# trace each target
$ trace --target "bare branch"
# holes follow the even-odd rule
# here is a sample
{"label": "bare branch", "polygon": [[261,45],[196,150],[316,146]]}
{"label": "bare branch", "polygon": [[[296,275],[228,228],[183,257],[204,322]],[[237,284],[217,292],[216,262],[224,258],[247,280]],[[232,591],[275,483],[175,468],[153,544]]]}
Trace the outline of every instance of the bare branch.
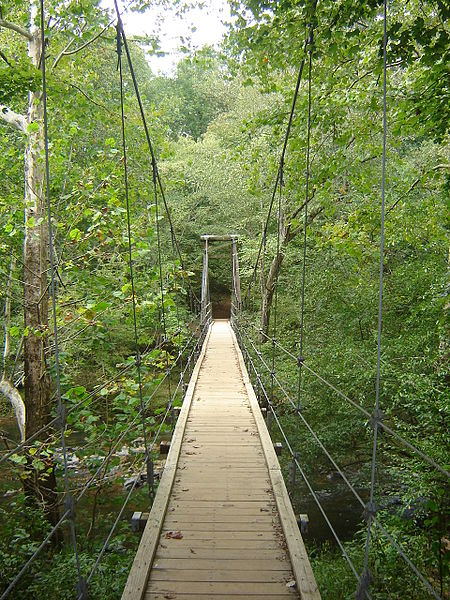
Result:
{"label": "bare branch", "polygon": [[67,49],[72,45],[71,42],[68,45],[57,57],[54,62],[52,66],[52,70],[55,69],[60,60],[65,56],[68,56],[76,54],[81,51],[87,47],[99,38],[108,30],[111,25],[113,21],[111,21],[107,26],[102,29],[99,33],[89,40],[80,46],[72,50]]}
{"label": "bare branch", "polygon": [[93,104],[100,108],[101,108],[107,112],[108,114],[113,115],[113,113],[105,106],[104,105],[97,102],[82,90],[80,87],[73,83],[69,82],[69,85],[80,93],[89,101]]}
{"label": "bare branch", "polygon": [[0,27],[14,31],[18,33],[24,37],[28,40],[31,41],[33,38],[32,34],[29,31],[22,27],[13,23],[7,21],[3,19],[0,19]]}
{"label": "bare branch", "polygon": [[57,56],[55,59],[51,68],[52,72],[54,70],[62,58],[65,54],[71,47],[73,44],[76,38],[72,38],[69,42],[64,48]]}
{"label": "bare branch", "polygon": [[25,116],[21,114],[15,112],[5,106],[0,104],[0,119],[21,132],[27,134],[27,121]]}

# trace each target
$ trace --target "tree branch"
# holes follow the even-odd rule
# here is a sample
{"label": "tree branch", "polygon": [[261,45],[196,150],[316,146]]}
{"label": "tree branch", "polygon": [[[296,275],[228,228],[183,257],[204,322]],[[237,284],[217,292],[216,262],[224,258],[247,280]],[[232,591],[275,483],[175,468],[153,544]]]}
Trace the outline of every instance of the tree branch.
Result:
{"label": "tree branch", "polygon": [[12,66],[7,57],[0,49],[0,56],[5,63],[9,66],[11,67]]}
{"label": "tree branch", "polygon": [[27,122],[26,117],[21,114],[16,113],[7,107],[0,104],[0,119],[23,133],[27,134]]}
{"label": "tree branch", "polygon": [[28,40],[31,41],[33,38],[32,34],[29,31],[22,27],[13,23],[7,21],[3,19],[0,19],[0,27],[14,31],[18,33],[24,37]]}
{"label": "tree branch", "polygon": [[58,56],[55,60],[52,66],[52,70],[54,70],[59,62],[64,56],[68,56],[76,54],[81,51],[87,47],[99,38],[108,30],[111,25],[113,21],[112,20],[109,24],[96,35],[86,42],[80,46],[72,50],[67,49],[72,45],[71,41],[66,47]]}
{"label": "tree branch", "polygon": [[409,195],[409,193],[413,191],[415,187],[419,184],[426,174],[435,171],[441,170],[443,169],[448,170],[450,165],[448,164],[438,164],[430,169],[423,172],[413,183],[406,192],[395,201],[389,208],[386,212],[386,215],[390,213],[398,204],[400,202]]}
{"label": "tree branch", "polygon": [[80,93],[89,101],[93,104],[100,108],[101,108],[106,111],[109,115],[113,115],[113,113],[105,106],[97,102],[92,98],[78,86],[76,84],[69,82],[69,85]]}

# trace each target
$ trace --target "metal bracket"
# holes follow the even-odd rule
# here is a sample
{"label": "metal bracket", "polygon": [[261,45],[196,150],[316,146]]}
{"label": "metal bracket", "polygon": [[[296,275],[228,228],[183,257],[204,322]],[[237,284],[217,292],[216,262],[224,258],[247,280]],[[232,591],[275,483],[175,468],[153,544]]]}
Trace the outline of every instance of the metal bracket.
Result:
{"label": "metal bracket", "polygon": [[134,512],[131,519],[131,524],[132,532],[137,533],[144,530],[149,517],[149,513],[141,512]]}
{"label": "metal bracket", "polygon": [[65,510],[69,513],[68,514],[67,518],[72,521],[74,521],[76,516],[76,502],[75,498],[71,495],[70,494],[65,497],[63,505]]}
{"label": "metal bracket", "polygon": [[299,514],[297,520],[297,522],[299,526],[301,534],[306,534],[308,533],[309,525],[309,516],[306,514]]}
{"label": "metal bracket", "polygon": [[384,420],[386,415],[379,409],[375,409],[369,421],[369,424],[372,429],[376,428],[375,427],[375,425],[380,423]]}
{"label": "metal bracket", "polygon": [[146,462],[147,478],[147,484],[150,498],[153,499],[154,495],[154,468],[153,463],[150,457],[148,457]]}
{"label": "metal bracket", "polygon": [[377,512],[377,508],[374,502],[368,502],[365,506],[363,514],[364,519],[367,521],[375,516]]}

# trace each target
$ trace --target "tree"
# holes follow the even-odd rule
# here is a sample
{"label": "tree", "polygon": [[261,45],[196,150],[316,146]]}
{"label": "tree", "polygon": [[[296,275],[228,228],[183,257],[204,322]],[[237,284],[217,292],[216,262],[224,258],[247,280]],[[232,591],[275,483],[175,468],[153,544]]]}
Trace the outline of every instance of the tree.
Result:
{"label": "tree", "polygon": [[[21,57],[19,61],[19,87],[12,85],[17,79],[16,66],[13,62],[7,61],[6,75],[11,83],[6,89],[10,100],[20,105],[25,105],[24,94],[28,92],[27,108],[25,113],[20,113],[5,105],[0,105],[0,119],[7,125],[15,129],[25,136],[24,163],[25,187],[24,191],[25,229],[23,252],[23,283],[24,330],[23,345],[24,375],[24,402],[25,410],[24,437],[28,438],[37,434],[48,424],[51,409],[50,392],[50,382],[47,364],[49,342],[47,265],[48,255],[48,234],[45,205],[43,157],[44,146],[42,93],[40,87],[39,73],[43,51],[39,20],[37,0],[32,0],[24,10],[13,4],[10,8],[11,21],[4,17],[0,21],[0,27],[21,38],[22,42],[14,43],[16,51],[23,52],[25,43],[29,61]],[[72,12],[63,12],[55,24],[56,32],[50,28],[53,37],[57,33],[63,38],[71,30],[77,32],[60,50],[54,59],[51,71],[55,70],[65,56],[77,54],[95,38],[85,38],[98,28],[99,15],[95,1],[84,15],[84,21],[80,22],[78,9],[74,6]],[[30,467],[24,481],[26,494],[42,502],[51,523],[56,523],[59,517],[55,475],[53,465],[49,464],[44,474]],[[2,385],[2,391],[6,392],[12,403],[18,404],[18,392],[12,385]],[[88,20],[96,16],[93,27],[89,28]],[[74,49],[77,38],[82,43]],[[63,8],[55,4],[54,9]],[[5,11],[3,17],[10,16]],[[24,72],[28,77],[20,77]]]}

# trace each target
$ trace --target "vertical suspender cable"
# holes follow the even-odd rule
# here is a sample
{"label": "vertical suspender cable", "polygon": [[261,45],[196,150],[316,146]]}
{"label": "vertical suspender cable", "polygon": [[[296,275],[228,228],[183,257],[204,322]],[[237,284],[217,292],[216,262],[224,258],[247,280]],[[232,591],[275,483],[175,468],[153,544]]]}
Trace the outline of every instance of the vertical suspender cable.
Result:
{"label": "vertical suspender cable", "polygon": [[121,119],[121,129],[124,172],[124,189],[127,219],[128,249],[128,257],[132,296],[132,310],[134,329],[134,335],[139,394],[140,407],[145,453],[145,457],[147,468],[147,481],[150,497],[153,497],[153,479],[152,475],[153,471],[150,459],[145,420],[145,412],[143,398],[141,370],[141,359],[138,341],[135,288],[132,249],[131,221],[130,212],[128,178],[128,170],[126,140],[124,105],[123,81],[122,60],[122,40],[121,36],[122,28],[122,23],[119,16],[117,27],[117,46],[120,87]]}
{"label": "vertical suspender cable", "polygon": [[[163,327],[164,344],[168,342],[165,308],[165,301],[164,286],[162,264],[161,236],[160,232],[159,213],[158,188],[157,180],[158,182],[156,159],[153,153],[152,158],[152,168],[155,204],[156,225],[158,254],[160,291],[161,297],[161,315]],[[166,372],[168,384],[168,391],[169,403],[172,403],[171,386],[171,372],[169,368],[169,358],[167,348],[165,349],[166,359]]]}
{"label": "vertical suspender cable", "polygon": [[[259,262],[261,257],[261,253],[266,240],[268,226],[275,199],[277,188],[284,163],[285,156],[294,116],[301,81],[305,63],[305,58],[310,36],[310,32],[307,31],[305,35],[305,40],[303,50],[303,57],[300,64],[293,98],[287,127],[284,140],[275,182],[264,227],[263,228],[263,233],[254,267],[254,273],[257,271]],[[250,292],[250,288],[253,278],[251,278],[248,285],[244,299],[246,300]],[[313,0],[311,9],[314,16],[317,4],[317,0]]]}
{"label": "vertical suspender cable", "polygon": [[355,596],[358,600],[363,597],[370,586],[369,557],[371,530],[373,519],[376,513],[374,500],[377,453],[378,434],[380,415],[379,405],[380,393],[381,351],[383,296],[384,254],[384,237],[386,171],[386,147],[387,125],[387,0],[384,0],[383,9],[383,137],[382,160],[381,197],[381,221],[380,254],[379,294],[378,307],[377,363],[375,409],[373,417],[373,426],[374,430],[373,441],[370,499],[366,510],[367,518],[367,532],[365,549],[364,566]]}
{"label": "vertical suspender cable", "polygon": [[166,319],[164,301],[164,287],[162,267],[162,260],[161,241],[159,217],[159,204],[158,197],[157,174],[156,160],[154,156],[152,156],[152,168],[154,192],[155,204],[156,225],[159,271],[159,277],[161,300],[161,315],[163,327],[164,339],[165,343],[167,340],[167,334]]}
{"label": "vertical suspender cable", "polygon": [[66,418],[66,408],[62,401],[61,387],[59,345],[56,309],[56,291],[55,278],[54,247],[50,193],[50,178],[49,155],[47,100],[46,64],[45,53],[46,49],[44,7],[44,0],[40,0],[41,60],[44,139],[45,161],[45,177],[46,183],[45,188],[47,212],[49,245],[50,281],[50,288],[51,294],[55,360],[57,407],[61,433],[61,443],[63,452],[65,495],[64,506],[67,511],[70,524],[71,535],[78,575],[77,592],[83,598],[87,597],[87,585],[81,574],[81,568],[76,539],[75,522],[75,503],[70,491],[68,472],[67,453],[65,440]]}
{"label": "vertical suspender cable", "polygon": [[[277,335],[278,315],[278,290],[279,268],[277,264],[276,278],[274,283],[275,289],[275,294],[273,312],[272,346],[271,377],[271,393],[270,397],[271,405],[273,405],[274,397],[275,362],[275,349],[277,340],[276,335]],[[277,235],[276,258],[277,263],[280,259],[281,216],[282,212],[282,193],[284,170],[284,159],[280,162],[279,179],[279,191],[277,217]],[[270,415],[272,414],[272,410],[267,410],[268,426],[270,426]]]}
{"label": "vertical suspender cable", "polygon": [[296,466],[295,461],[298,455],[300,419],[299,414],[301,407],[302,370],[304,359],[303,355],[304,335],[304,319],[305,297],[306,269],[307,241],[308,208],[309,198],[310,166],[311,126],[312,86],[312,62],[313,44],[314,42],[312,24],[310,28],[308,69],[308,105],[307,128],[306,164],[305,185],[305,195],[304,220],[302,270],[301,307],[300,338],[298,364],[298,377],[297,398],[296,413],[297,417],[296,422],[296,429],[293,461],[291,467],[291,496],[294,497],[296,473]]}

